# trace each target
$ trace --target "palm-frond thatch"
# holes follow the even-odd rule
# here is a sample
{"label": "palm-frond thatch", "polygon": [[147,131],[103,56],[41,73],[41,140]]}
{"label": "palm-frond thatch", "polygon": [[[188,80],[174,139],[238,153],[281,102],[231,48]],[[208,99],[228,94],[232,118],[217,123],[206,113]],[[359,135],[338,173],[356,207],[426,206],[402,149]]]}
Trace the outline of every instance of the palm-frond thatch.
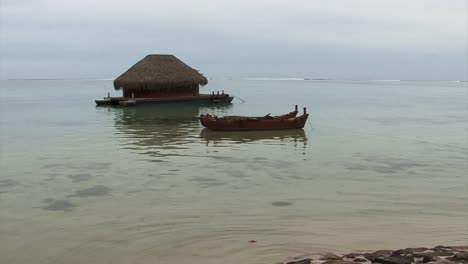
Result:
{"label": "palm-frond thatch", "polygon": [[140,90],[152,90],[156,91],[161,90],[174,89],[192,87],[196,85],[206,85],[208,82],[207,78],[205,77],[196,70],[187,65],[173,55],[148,55],[138,62],[116,79],[114,81],[114,87],[116,90],[123,89],[130,92]]}

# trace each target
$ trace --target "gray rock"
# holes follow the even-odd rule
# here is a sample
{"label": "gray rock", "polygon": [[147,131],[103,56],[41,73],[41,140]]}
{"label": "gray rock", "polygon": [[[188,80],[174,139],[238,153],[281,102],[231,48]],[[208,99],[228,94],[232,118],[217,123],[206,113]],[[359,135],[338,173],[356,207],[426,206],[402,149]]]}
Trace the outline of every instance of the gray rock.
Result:
{"label": "gray rock", "polygon": [[390,256],[392,252],[393,251],[387,250],[380,250],[370,253],[366,253],[362,255],[367,259],[372,262],[377,259],[380,258],[385,258]]}
{"label": "gray rock", "polygon": [[444,250],[449,248],[449,247],[441,245],[437,245],[439,246],[434,247],[433,250],[439,250],[443,249]]}
{"label": "gray rock", "polygon": [[361,256],[364,254],[360,253],[350,253],[343,256],[347,258],[353,259],[359,256]]}
{"label": "gray rock", "polygon": [[456,254],[452,257],[453,262],[454,261],[457,261],[468,262],[468,252],[461,252]]}
{"label": "gray rock", "polygon": [[356,262],[367,262],[367,260],[365,258],[357,257],[356,258],[355,257],[353,261]]}
{"label": "gray rock", "polygon": [[370,253],[352,252],[343,256],[330,253],[327,253],[319,256],[315,255],[313,259],[310,258],[311,254],[303,255],[294,260],[284,261],[279,264],[370,264],[369,261],[373,264],[435,264],[468,264],[468,246],[438,246],[433,248],[420,247],[399,249],[394,251],[390,250],[380,250]]}
{"label": "gray rock", "polygon": [[424,258],[423,256],[422,263],[426,263],[435,261],[435,257],[429,256],[425,256]]}
{"label": "gray rock", "polygon": [[311,259],[309,258],[303,258],[305,259],[301,259],[289,261],[284,264],[309,264],[311,263]]}
{"label": "gray rock", "polygon": [[453,249],[464,250],[468,250],[468,246],[452,246],[451,248]]}
{"label": "gray rock", "polygon": [[320,260],[340,260],[343,258],[335,254],[331,253],[327,253],[323,255],[320,258]]}
{"label": "gray rock", "polygon": [[392,256],[388,257],[382,257],[375,259],[372,261],[373,263],[390,264],[410,264],[414,262],[414,258],[410,256]]}
{"label": "gray rock", "polygon": [[433,262],[431,263],[438,264],[458,264],[463,263],[465,262],[452,261],[445,259],[441,259],[441,260]]}
{"label": "gray rock", "polygon": [[396,250],[392,252],[393,257],[394,256],[405,255],[410,255],[417,252],[423,252],[429,249],[427,248],[421,247],[419,248],[408,248]]}
{"label": "gray rock", "polygon": [[415,253],[412,255],[417,258],[421,258],[428,257],[432,258],[440,256],[450,256],[454,255],[454,253],[450,251],[442,250],[444,251],[440,250],[442,251],[427,252]]}
{"label": "gray rock", "polygon": [[342,260],[332,260],[324,262],[321,264],[356,264],[355,262]]}

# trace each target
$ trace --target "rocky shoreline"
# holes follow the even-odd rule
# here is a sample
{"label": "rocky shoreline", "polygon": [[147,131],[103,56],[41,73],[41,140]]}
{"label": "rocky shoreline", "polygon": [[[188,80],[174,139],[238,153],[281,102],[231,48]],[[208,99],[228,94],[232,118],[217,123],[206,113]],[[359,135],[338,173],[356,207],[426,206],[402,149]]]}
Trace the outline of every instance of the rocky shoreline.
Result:
{"label": "rocky shoreline", "polygon": [[415,248],[407,248],[395,250],[360,251],[353,252],[342,255],[330,253],[315,255],[295,257],[275,264],[372,264],[376,263],[381,264],[419,264],[423,263],[434,264],[449,264],[468,263],[468,246],[437,246],[432,248],[421,247]]}

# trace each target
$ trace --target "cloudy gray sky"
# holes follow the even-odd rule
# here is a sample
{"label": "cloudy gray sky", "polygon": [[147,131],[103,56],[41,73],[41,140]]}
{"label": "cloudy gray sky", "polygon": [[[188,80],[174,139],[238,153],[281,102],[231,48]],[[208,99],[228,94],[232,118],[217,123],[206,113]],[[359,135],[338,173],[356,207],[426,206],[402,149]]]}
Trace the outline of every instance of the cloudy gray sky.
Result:
{"label": "cloudy gray sky", "polygon": [[466,0],[242,0],[211,1],[108,0],[1,0],[1,78],[114,78],[147,54],[155,53],[175,55],[209,77],[293,77],[359,79],[436,79],[467,80],[467,21],[468,5]]}

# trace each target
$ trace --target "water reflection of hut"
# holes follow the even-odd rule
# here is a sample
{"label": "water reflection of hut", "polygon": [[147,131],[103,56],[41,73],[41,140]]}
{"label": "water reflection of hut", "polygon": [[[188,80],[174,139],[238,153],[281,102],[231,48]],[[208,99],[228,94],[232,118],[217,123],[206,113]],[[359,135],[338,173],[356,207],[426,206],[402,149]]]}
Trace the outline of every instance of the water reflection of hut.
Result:
{"label": "water reflection of hut", "polygon": [[177,104],[177,108],[172,104],[164,104],[160,105],[147,105],[136,107],[112,108],[105,108],[113,112],[116,133],[120,139],[121,143],[125,148],[135,150],[141,153],[156,157],[162,157],[171,154],[173,155],[177,150],[186,148],[188,143],[199,143],[199,134],[200,126],[198,118],[200,113],[211,112],[215,108],[221,111],[227,110],[232,105],[205,106],[197,104]]}
{"label": "water reflection of hut", "polygon": [[223,93],[219,94],[208,94],[204,95],[199,93],[199,87],[208,84],[207,78],[200,73],[183,62],[173,55],[148,55],[130,68],[116,79],[114,81],[114,89],[123,91],[123,97],[107,97],[101,100],[96,100],[97,105],[110,105],[114,104],[127,105],[131,105],[143,103],[149,103],[183,101],[200,101],[223,102],[231,102],[233,97]]}

